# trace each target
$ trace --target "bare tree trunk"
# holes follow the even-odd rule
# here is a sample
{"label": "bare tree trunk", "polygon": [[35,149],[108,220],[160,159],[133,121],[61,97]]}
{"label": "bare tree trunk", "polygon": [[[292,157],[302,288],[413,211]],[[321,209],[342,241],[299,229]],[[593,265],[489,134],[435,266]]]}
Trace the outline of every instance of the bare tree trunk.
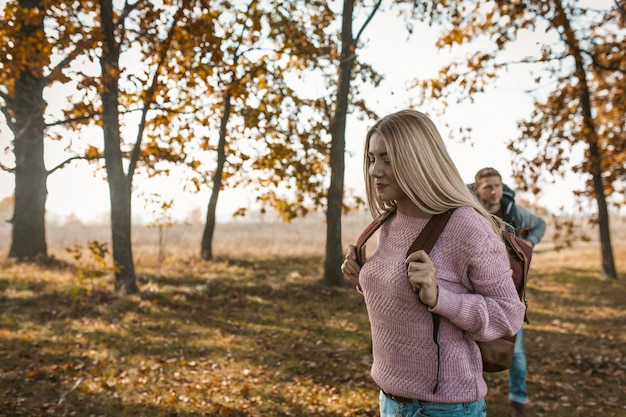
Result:
{"label": "bare tree trunk", "polygon": [[[12,239],[9,253],[9,257],[24,261],[33,260],[38,257],[47,257],[47,247],[45,233],[45,207],[47,196],[46,180],[48,175],[44,162],[44,132],[45,126],[43,114],[46,103],[43,98],[43,92],[45,81],[40,71],[33,71],[32,64],[20,74],[15,85],[14,96],[7,99],[7,106],[13,114],[13,120],[7,120],[14,134],[15,174],[15,205],[12,220]],[[43,12],[38,19],[23,23],[21,30],[24,38],[31,38],[36,32],[43,32]],[[39,1],[19,1],[20,7],[35,8],[40,6]]]}
{"label": "bare tree trunk", "polygon": [[101,60],[103,83],[103,92],[102,96],[103,106],[104,155],[110,191],[113,258],[115,265],[115,290],[132,294],[138,292],[132,252],[131,237],[131,176],[126,176],[124,172],[119,125],[118,88],[119,60],[119,48],[115,40],[115,28],[113,22],[112,0],[101,0],[102,27],[104,38]]}
{"label": "bare tree trunk", "polygon": [[221,120],[219,132],[219,138],[217,152],[217,165],[213,180],[212,188],[206,216],[206,221],[201,244],[201,258],[205,260],[210,260],[213,258],[212,245],[212,241],[215,229],[216,221],[216,212],[218,199],[222,184],[222,177],[226,160],[225,148],[226,146],[226,130],[231,111],[231,93],[227,92],[225,98],[224,109],[224,113]]}
{"label": "bare tree trunk", "polygon": [[[602,269],[604,274],[610,278],[617,279],[617,272],[614,261],[611,239],[608,208],[604,191],[604,186],[601,175],[595,173],[600,169],[598,165],[598,168],[593,167],[593,184],[594,192],[598,206],[598,210],[599,230],[601,247],[602,261]],[[590,155],[591,159],[596,161],[600,158],[598,150],[597,143],[590,147]],[[592,162],[594,165],[599,163]]]}
{"label": "bare tree trunk", "polygon": [[338,286],[346,283],[341,270],[341,264],[343,260],[342,239],[342,226],[341,222],[343,209],[344,175],[345,171],[345,132],[352,70],[355,62],[355,43],[352,32],[353,0],[344,0],[342,28],[342,48],[335,112],[331,125],[331,145],[330,154],[331,180],[328,195],[327,224],[324,272],[323,279],[324,284],[331,286]]}

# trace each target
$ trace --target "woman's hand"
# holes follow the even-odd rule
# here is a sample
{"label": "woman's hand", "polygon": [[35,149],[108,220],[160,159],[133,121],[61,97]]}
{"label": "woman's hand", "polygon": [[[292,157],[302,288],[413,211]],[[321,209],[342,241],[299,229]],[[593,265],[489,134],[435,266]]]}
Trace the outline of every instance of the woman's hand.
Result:
{"label": "woman's hand", "polygon": [[[359,280],[359,275],[361,268],[357,261],[356,249],[356,245],[349,245],[348,250],[343,263],[341,267],[341,271],[352,284],[354,284],[359,292],[361,291]],[[365,255],[365,246],[362,249],[361,259],[364,259]]]}
{"label": "woman's hand", "polygon": [[427,254],[423,249],[410,254],[406,261],[409,281],[414,291],[418,293],[420,301],[430,308],[434,307],[437,303],[438,299],[438,288],[436,282],[436,277],[434,265]]}

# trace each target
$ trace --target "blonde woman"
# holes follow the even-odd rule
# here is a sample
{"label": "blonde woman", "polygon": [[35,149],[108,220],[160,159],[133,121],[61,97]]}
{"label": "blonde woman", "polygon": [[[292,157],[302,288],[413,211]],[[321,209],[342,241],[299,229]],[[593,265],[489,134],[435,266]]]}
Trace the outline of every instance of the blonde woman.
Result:
{"label": "blonde woman", "polygon": [[[487,389],[482,373],[482,362],[477,342],[516,334],[522,326],[525,308],[519,299],[513,283],[506,250],[499,233],[499,225],[472,194],[460,176],[434,123],[421,112],[405,110],[387,116],[375,124],[366,135],[364,168],[368,205],[375,219],[392,209],[396,213],[380,227],[376,252],[361,267],[357,262],[355,247],[351,244],[341,269],[347,278],[362,290],[371,325],[373,360],[371,375],[380,388],[380,416],[486,416],[485,397]],[[456,209],[429,255],[421,250],[405,256],[411,244],[432,215],[443,213],[450,209]],[[436,345],[433,336],[432,312],[441,316]]]}

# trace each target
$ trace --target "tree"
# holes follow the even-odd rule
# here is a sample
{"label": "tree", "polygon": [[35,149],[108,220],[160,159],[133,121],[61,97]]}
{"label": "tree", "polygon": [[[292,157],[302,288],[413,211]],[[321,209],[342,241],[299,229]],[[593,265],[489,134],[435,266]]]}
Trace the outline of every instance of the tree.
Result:
{"label": "tree", "polygon": [[[100,0],[100,9],[102,48],[99,59],[101,70],[102,119],[104,142],[104,156],[110,191],[113,259],[115,264],[115,290],[132,294],[138,291],[132,251],[131,230],[131,208],[132,182],[136,167],[142,153],[141,149],[144,131],[149,110],[155,102],[156,91],[159,87],[159,74],[168,53],[175,31],[176,24],[190,3],[185,1],[178,8],[164,3],[162,10],[152,3],[143,2],[127,3],[119,15],[115,13],[112,0]],[[120,85],[120,78],[122,71],[120,65],[120,56],[124,47],[131,49],[131,45],[140,47],[143,58],[151,63],[146,74],[150,81],[143,89],[138,103],[125,94]],[[127,172],[124,167],[124,157],[120,115],[122,107],[126,104],[140,104],[140,117],[135,142],[130,153]],[[170,18],[169,30],[164,31],[161,18],[166,18],[171,10],[177,10]],[[135,11],[134,20],[128,17]],[[131,78],[139,76],[134,73]]]}
{"label": "tree", "polygon": [[[207,210],[206,221],[201,243],[201,259],[210,260],[213,256],[213,235],[215,230],[217,201],[223,184],[224,169],[227,162],[226,148],[229,142],[233,150],[234,135],[227,132],[234,106],[239,105],[239,113],[243,115],[244,126],[258,129],[261,115],[268,116],[268,111],[275,111],[279,109],[267,109],[265,99],[260,95],[253,100],[254,104],[250,105],[250,100],[254,95],[254,85],[261,80],[262,86],[256,93],[268,92],[271,88],[272,77],[281,77],[283,72],[279,65],[272,68],[272,62],[280,63],[280,56],[273,57],[259,56],[258,52],[264,49],[273,49],[273,46],[263,48],[263,43],[274,42],[274,38],[283,27],[268,33],[267,28],[264,34],[264,24],[270,26],[272,22],[266,19],[270,15],[280,23],[284,21],[286,10],[297,11],[293,3],[285,8],[285,3],[280,2],[275,5],[270,5],[270,12],[261,9],[258,1],[251,0],[243,12],[233,11],[236,15],[234,24],[225,26],[226,32],[227,53],[223,58],[221,68],[217,70],[222,73],[221,79],[223,103],[219,125],[216,168],[212,176],[211,193]],[[275,108],[284,98],[279,94],[272,103]],[[276,133],[273,128],[276,125],[270,125],[267,134]],[[257,54],[257,59],[251,59],[247,56]],[[252,118],[257,126],[249,123]]]}
{"label": "tree", "polygon": [[336,100],[330,126],[331,141],[330,156],[331,177],[328,195],[325,259],[323,281],[326,285],[337,286],[346,283],[340,268],[343,258],[341,224],[343,209],[344,177],[345,165],[345,137],[346,121],[348,112],[352,74],[357,55],[357,47],[359,38],[381,5],[382,0],[376,2],[364,23],[355,36],[353,31],[354,5],[353,0],[344,0],[341,31],[341,52],[337,78]]}
{"label": "tree", "polygon": [[[44,162],[44,140],[53,137],[49,132],[52,122],[45,122],[47,105],[43,90],[52,85],[68,81],[62,72],[81,50],[81,45],[72,44],[71,38],[76,37],[82,26],[76,24],[75,15],[67,12],[70,8],[75,11],[81,7],[68,5],[63,2],[56,4],[46,1],[21,0],[6,3],[0,29],[0,98],[3,102],[0,108],[13,135],[13,151],[15,158],[15,167],[1,167],[15,174],[15,205],[12,220],[12,238],[9,256],[21,260],[31,260],[48,256],[45,232],[45,208],[47,196],[46,182],[48,177],[73,159],[73,157],[61,162],[51,169],[47,169]],[[77,28],[72,30],[61,30],[70,27]]]}
{"label": "tree", "polygon": [[46,84],[44,69],[48,63],[50,46],[44,35],[44,14],[40,10],[41,2],[21,0],[16,8],[6,10],[14,18],[8,17],[18,26],[16,35],[11,42],[21,42],[32,43],[39,46],[37,55],[27,57],[21,54],[19,62],[4,59],[10,57],[11,53],[20,51],[18,45],[12,50],[5,42],[5,53],[3,53],[4,69],[13,73],[4,79],[2,97],[6,104],[2,109],[10,129],[14,132],[15,174],[15,206],[12,221],[12,239],[9,256],[24,260],[47,256],[44,224],[47,174],[44,163],[44,107],[43,90]]}
{"label": "tree", "polygon": [[[289,220],[298,215],[306,214],[309,206],[299,197],[320,193],[326,158],[325,148],[321,146],[311,117],[306,115],[312,103],[302,100],[286,79],[297,77],[302,70],[319,67],[318,56],[329,54],[330,49],[325,30],[334,17],[323,1],[284,1],[276,2],[252,0],[244,4],[218,3],[196,16],[185,28],[187,34],[177,50],[185,51],[184,66],[172,61],[168,73],[181,73],[194,82],[179,95],[180,101],[194,110],[194,115],[183,122],[184,108],[167,113],[169,118],[174,114],[195,133],[187,148],[185,161],[195,174],[191,180],[197,189],[207,184],[211,190],[200,251],[201,257],[206,260],[212,259],[217,204],[220,191],[227,187],[245,186],[250,188],[262,205],[277,210],[283,219]],[[208,21],[221,36],[210,43],[210,49],[203,49],[206,41],[201,38]],[[288,188],[296,193],[296,201],[290,201],[278,191],[282,188]],[[208,152],[215,154],[215,159],[202,157]],[[320,201],[313,197],[313,207]]]}
{"label": "tree", "polygon": [[[158,161],[178,159],[175,154],[158,150],[158,158],[154,158],[154,147],[142,152],[142,139],[147,125],[148,113],[156,97],[159,69],[166,57],[175,24],[188,1],[178,8],[168,3],[161,3],[159,8],[148,2],[140,1],[125,6],[119,13],[114,10],[112,2],[102,1],[99,5],[89,2],[25,2],[7,3],[5,24],[2,28],[2,96],[6,104],[2,109],[15,138],[16,207],[11,255],[23,259],[46,254],[44,229],[45,201],[45,178],[75,158],[95,160],[104,159],[111,191],[113,256],[116,269],[116,289],[131,292],[137,291],[132,255],[130,228],[132,178],[138,163],[143,162],[149,173],[159,171],[154,168]],[[43,133],[54,139],[68,136],[84,127],[102,125],[105,145],[103,153],[95,145],[79,141],[82,154],[71,157],[46,171],[43,162]],[[70,105],[57,113],[63,118],[44,124],[43,119],[44,100],[43,89],[56,83],[65,83],[73,93],[68,99]],[[121,131],[126,129],[122,117],[138,113],[136,146],[129,146],[122,140]],[[145,63],[145,72],[127,70],[132,56]],[[94,74],[94,62],[100,62],[101,75]],[[64,131],[55,135],[54,128],[60,126]]]}
{"label": "tree", "polygon": [[[516,157],[513,166],[517,182],[522,189],[540,191],[541,181],[547,175],[564,176],[569,172],[586,174],[589,178],[584,189],[578,194],[596,200],[602,256],[602,271],[609,277],[616,278],[609,226],[608,197],[624,194],[624,149],[626,138],[618,122],[624,118],[623,98],[626,64],[623,48],[626,34],[623,24],[624,6],[618,2],[611,8],[587,8],[575,1],[545,0],[541,1],[496,1],[485,3],[458,1],[449,2],[446,9],[434,5],[432,11],[448,28],[438,42],[439,48],[477,44],[481,46],[463,62],[454,62],[441,69],[439,79],[423,81],[420,85],[426,96],[444,102],[453,94],[470,99],[484,91],[488,84],[495,81],[500,72],[514,65],[528,65],[535,75],[535,84],[551,83],[550,92],[545,88],[535,90],[535,108],[530,118],[519,122],[520,137],[509,141],[509,148]],[[544,31],[549,42],[541,46],[537,54],[514,60],[504,58],[517,39],[531,31]],[[574,150],[584,146],[585,159],[580,163],[572,162]]]}
{"label": "tree", "polygon": [[[124,19],[119,20],[114,15],[112,0],[100,0],[100,13],[103,42],[100,63],[102,74],[102,119],[104,142],[104,155],[110,190],[112,239],[113,258],[115,263],[115,290],[124,290],[129,293],[134,293],[138,292],[132,254],[131,237],[131,187],[134,170],[129,168],[127,175],[124,171],[120,132],[119,76],[120,72],[119,58],[121,45],[118,39],[118,33],[123,31],[123,26]],[[133,151],[133,158],[130,162],[130,166],[134,167],[138,153]],[[139,142],[135,149],[139,147]]]}

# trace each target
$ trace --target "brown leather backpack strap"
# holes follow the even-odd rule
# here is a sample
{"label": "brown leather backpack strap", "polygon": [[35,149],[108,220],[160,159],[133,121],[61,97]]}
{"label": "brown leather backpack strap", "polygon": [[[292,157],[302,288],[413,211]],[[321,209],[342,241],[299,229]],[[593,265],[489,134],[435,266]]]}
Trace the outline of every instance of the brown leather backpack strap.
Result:
{"label": "brown leather backpack strap", "polygon": [[425,226],[424,228],[412,244],[407,252],[407,256],[416,251],[423,249],[426,253],[430,253],[434,245],[443,231],[454,210],[455,209],[451,209],[438,215],[433,215]]}
{"label": "brown leather backpack strap", "polygon": [[[440,214],[432,216],[431,218],[415,240],[407,252],[407,257],[412,253],[418,250],[424,250],[428,255],[431,251],[455,209],[454,208]],[[437,349],[437,367],[435,384],[432,391],[434,395],[438,388],[438,384],[440,377],[440,371],[441,349],[438,338],[439,329],[441,320],[439,314],[431,313],[433,325],[433,340]]]}
{"label": "brown leather backpack strap", "polygon": [[[429,253],[443,231],[454,210],[455,209],[451,209],[441,214],[432,216],[427,223],[424,228],[416,238],[407,252],[407,256],[413,252],[422,249]],[[379,229],[381,225],[395,213],[395,209],[387,212],[378,219],[372,221],[359,237],[356,242],[357,262],[362,266],[366,259],[360,259],[361,249],[372,235]],[[433,338],[437,348],[437,363],[436,382],[433,391],[434,394],[438,388],[440,361],[440,347],[438,341],[438,334],[440,321],[440,317],[436,314],[432,314],[433,324]]]}
{"label": "brown leather backpack strap", "polygon": [[377,219],[373,220],[364,230],[358,238],[355,245],[356,247],[357,263],[361,266],[363,265],[366,259],[361,259],[362,248],[372,235],[380,228],[382,224],[394,214],[395,214],[395,208],[386,212],[381,216]]}
{"label": "brown leather backpack strap", "polygon": [[[433,215],[422,231],[417,237],[407,252],[407,256],[411,253],[416,251],[422,249],[429,253],[444,229],[454,209],[451,209],[438,215]],[[372,221],[360,235],[355,244],[357,253],[357,262],[362,266],[366,259],[361,259],[360,254],[362,253],[361,249],[369,239],[382,225],[388,219],[395,213],[395,208],[383,214],[381,217]]]}

